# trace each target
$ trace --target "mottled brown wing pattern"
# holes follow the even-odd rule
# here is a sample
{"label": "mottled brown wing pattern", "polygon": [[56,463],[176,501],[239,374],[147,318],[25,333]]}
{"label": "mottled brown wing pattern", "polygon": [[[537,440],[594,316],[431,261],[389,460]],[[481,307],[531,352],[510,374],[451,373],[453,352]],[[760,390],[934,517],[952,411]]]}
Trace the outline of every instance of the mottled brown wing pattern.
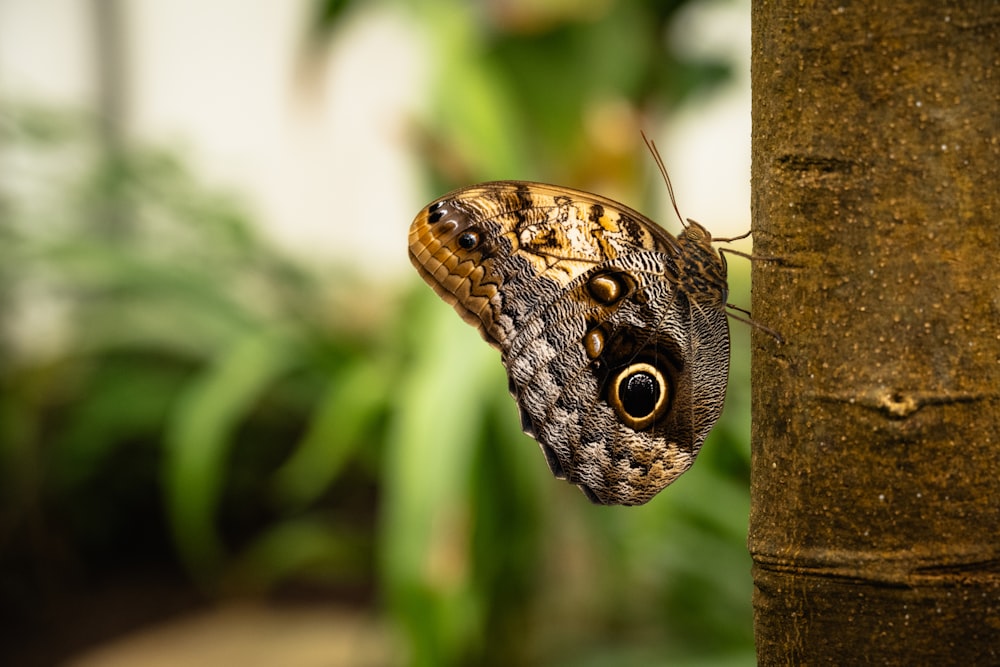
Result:
{"label": "mottled brown wing pattern", "polygon": [[559,187],[525,182],[493,182],[461,189],[436,200],[419,213],[409,231],[410,260],[427,282],[492,344],[500,350],[525,431],[538,441],[554,474],[578,485],[593,501],[608,504],[642,504],[687,470],[721,412],[728,373],[729,335],[725,311],[726,265],[712,247],[710,234],[694,222],[675,238],[632,209],[597,195]]}

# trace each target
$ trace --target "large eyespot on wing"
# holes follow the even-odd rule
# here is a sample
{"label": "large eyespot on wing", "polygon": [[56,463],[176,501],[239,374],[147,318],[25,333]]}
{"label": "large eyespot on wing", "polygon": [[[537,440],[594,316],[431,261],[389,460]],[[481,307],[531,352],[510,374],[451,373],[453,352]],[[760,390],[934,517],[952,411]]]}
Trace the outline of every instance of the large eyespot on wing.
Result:
{"label": "large eyespot on wing", "polygon": [[630,364],[616,373],[611,379],[604,397],[622,423],[636,431],[645,430],[669,410],[673,393],[669,375],[659,366],[644,360]]}

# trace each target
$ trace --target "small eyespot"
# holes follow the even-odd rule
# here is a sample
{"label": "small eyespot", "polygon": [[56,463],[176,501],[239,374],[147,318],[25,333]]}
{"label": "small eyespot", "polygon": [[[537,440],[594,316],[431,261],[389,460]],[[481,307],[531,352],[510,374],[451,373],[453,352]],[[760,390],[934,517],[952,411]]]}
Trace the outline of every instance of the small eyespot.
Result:
{"label": "small eyespot", "polygon": [[466,250],[471,250],[478,246],[480,240],[479,233],[472,231],[466,231],[459,236],[458,243],[460,247]]}
{"label": "small eyespot", "polygon": [[586,333],[583,339],[584,348],[589,358],[593,360],[599,358],[604,352],[606,340],[604,332],[599,327],[591,330]]}
{"label": "small eyespot", "polygon": [[432,204],[427,208],[428,216],[428,222],[433,224],[439,222],[449,211],[444,207],[445,201],[439,201]]}
{"label": "small eyespot", "polygon": [[613,306],[633,292],[634,284],[626,273],[618,271],[606,271],[593,276],[587,281],[587,287],[591,297],[599,303],[606,306]]}

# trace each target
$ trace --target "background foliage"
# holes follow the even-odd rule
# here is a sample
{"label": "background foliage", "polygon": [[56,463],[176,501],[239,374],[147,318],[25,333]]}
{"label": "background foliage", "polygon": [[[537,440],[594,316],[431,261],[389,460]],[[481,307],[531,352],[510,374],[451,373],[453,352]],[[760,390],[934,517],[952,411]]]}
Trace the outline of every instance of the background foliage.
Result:
{"label": "background foliage", "polygon": [[[76,599],[123,586],[141,591],[120,630],[175,610],[237,595],[283,601],[318,597],[387,619],[398,662],[417,665],[551,664],[555,665],[749,664],[753,661],[749,561],[745,550],[748,476],[746,331],[734,329],[734,363],[727,409],[693,470],[649,505],[633,509],[592,507],[575,488],[552,479],[535,444],[521,432],[498,357],[416,278],[395,293],[333,266],[319,271],[286,256],[259,236],[237,198],[207,191],[171,153],[138,145],[109,151],[88,115],[6,103],[0,133],[4,170],[19,181],[0,192],[0,303],[5,314],[0,349],[0,586],[5,647],[57,632]],[[435,72],[424,117],[414,119],[411,139],[426,168],[427,200],[452,187],[500,176],[544,180],[617,193],[663,197],[637,137],[693,92],[725,78],[726,63],[685,61],[673,54],[663,36],[683,2],[473,3],[426,0],[406,8],[432,39]],[[361,3],[321,1],[305,39],[312,50],[325,48]],[[744,265],[732,266],[733,301],[747,304]],[[58,655],[94,639],[77,636],[48,647]],[[408,220],[400,220],[397,243],[404,243]]]}

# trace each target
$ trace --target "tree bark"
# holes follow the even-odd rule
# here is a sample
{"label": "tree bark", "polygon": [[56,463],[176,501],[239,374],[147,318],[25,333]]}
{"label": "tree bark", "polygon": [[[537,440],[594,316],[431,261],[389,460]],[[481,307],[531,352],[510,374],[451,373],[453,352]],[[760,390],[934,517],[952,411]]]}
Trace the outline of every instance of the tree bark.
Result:
{"label": "tree bark", "polygon": [[878,3],[755,0],[753,7],[753,210],[756,256],[753,273],[755,318],[783,334],[785,345],[755,330],[753,355],[753,442],[749,547],[753,558],[755,629],[759,664],[1000,664],[1000,3],[995,1]]}

